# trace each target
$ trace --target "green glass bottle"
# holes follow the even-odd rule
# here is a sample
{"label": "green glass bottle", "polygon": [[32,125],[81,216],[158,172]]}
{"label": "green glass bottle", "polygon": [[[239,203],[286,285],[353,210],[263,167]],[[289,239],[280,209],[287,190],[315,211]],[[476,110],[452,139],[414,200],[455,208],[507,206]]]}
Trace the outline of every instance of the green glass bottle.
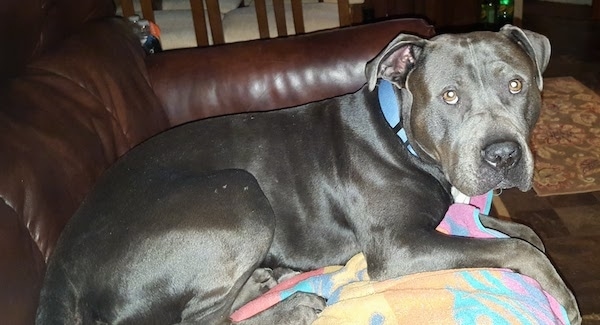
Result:
{"label": "green glass bottle", "polygon": [[484,28],[484,29],[491,30],[495,28],[496,22],[496,8],[497,6],[495,1],[487,0],[481,0],[481,17],[480,21]]}
{"label": "green glass bottle", "polygon": [[506,24],[513,24],[514,2],[514,0],[499,0],[498,3],[497,17],[496,21],[500,28]]}

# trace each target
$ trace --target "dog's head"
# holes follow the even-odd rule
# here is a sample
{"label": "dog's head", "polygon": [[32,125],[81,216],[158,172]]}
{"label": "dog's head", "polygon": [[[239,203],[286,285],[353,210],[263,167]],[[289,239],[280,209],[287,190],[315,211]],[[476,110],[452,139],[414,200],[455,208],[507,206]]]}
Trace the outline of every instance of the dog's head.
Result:
{"label": "dog's head", "polygon": [[369,88],[373,91],[379,78],[390,80],[397,88],[403,124],[411,144],[421,158],[439,165],[450,183],[460,191],[471,196],[482,194],[492,189],[517,187],[524,191],[531,188],[533,173],[533,158],[528,145],[529,135],[537,120],[541,106],[542,74],[548,63],[550,55],[550,44],[547,38],[539,34],[508,25],[497,32],[477,32],[465,34],[443,34],[428,40],[414,36],[401,34],[388,45],[377,57],[367,64],[366,70]]}

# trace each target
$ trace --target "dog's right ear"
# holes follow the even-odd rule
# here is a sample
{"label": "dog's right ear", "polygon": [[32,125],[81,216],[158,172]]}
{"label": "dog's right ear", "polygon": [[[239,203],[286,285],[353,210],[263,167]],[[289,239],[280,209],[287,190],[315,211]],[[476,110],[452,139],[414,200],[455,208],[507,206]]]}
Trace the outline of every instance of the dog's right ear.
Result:
{"label": "dog's right ear", "polygon": [[373,90],[379,78],[385,79],[391,82],[401,89],[403,87],[408,73],[413,67],[422,51],[422,47],[428,41],[417,36],[405,34],[400,34],[376,57],[367,63],[365,72],[367,77],[369,90]]}
{"label": "dog's right ear", "polygon": [[550,60],[551,48],[550,42],[546,36],[527,30],[521,29],[515,26],[509,25],[508,24],[501,28],[499,32],[514,41],[525,50],[525,51],[532,59],[537,69],[536,81],[540,92],[543,88],[543,81],[542,74],[545,70]]}

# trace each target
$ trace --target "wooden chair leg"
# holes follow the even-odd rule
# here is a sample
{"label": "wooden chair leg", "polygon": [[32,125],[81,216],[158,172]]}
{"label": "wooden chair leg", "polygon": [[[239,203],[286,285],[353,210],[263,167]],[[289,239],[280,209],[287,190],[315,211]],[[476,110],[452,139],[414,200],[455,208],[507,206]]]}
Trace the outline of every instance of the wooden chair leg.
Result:
{"label": "wooden chair leg", "polygon": [[301,34],[305,33],[304,19],[303,12],[302,4],[302,0],[291,0],[292,10],[293,19],[295,31],[296,34]]}
{"label": "wooden chair leg", "polygon": [[284,1],[282,0],[273,0],[273,7],[274,11],[277,30],[278,36],[286,36],[288,35],[287,31]]}
{"label": "wooden chair leg", "polygon": [[209,44],[208,34],[205,16],[204,13],[203,0],[190,0],[190,4],[191,8],[193,22],[197,46],[208,46]]}
{"label": "wooden chair leg", "polygon": [[120,0],[121,5],[122,13],[124,17],[128,17],[134,15],[135,13],[133,2],[132,0]]}
{"label": "wooden chair leg", "polygon": [[340,27],[348,26],[351,24],[350,9],[349,0],[338,0],[338,7],[339,21]]}
{"label": "wooden chair leg", "polygon": [[269,32],[268,21],[266,9],[266,5],[265,0],[255,0],[255,6],[257,18],[259,32],[259,36],[261,39],[268,38],[270,37]]}
{"label": "wooden chair leg", "polygon": [[144,19],[148,20],[154,23],[156,23],[154,14],[154,10],[152,6],[152,0],[141,0],[142,14]]}
{"label": "wooden chair leg", "polygon": [[221,44],[225,43],[222,23],[219,4],[217,0],[206,0],[207,5],[208,17],[211,29],[211,32],[213,40],[213,44]]}

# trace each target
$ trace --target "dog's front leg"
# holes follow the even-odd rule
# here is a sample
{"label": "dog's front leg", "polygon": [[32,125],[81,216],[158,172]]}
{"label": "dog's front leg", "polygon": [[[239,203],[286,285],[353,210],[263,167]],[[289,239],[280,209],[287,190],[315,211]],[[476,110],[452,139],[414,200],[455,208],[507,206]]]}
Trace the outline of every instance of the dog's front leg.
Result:
{"label": "dog's front leg", "polygon": [[433,231],[417,231],[405,232],[402,237],[396,236],[388,239],[392,243],[384,243],[382,237],[368,245],[365,249],[370,277],[375,280],[388,279],[413,273],[462,268],[508,268],[537,280],[543,288],[555,297],[565,308],[572,324],[581,324],[581,318],[575,297],[565,284],[549,260],[543,252],[523,240],[511,238],[505,239],[478,239],[465,237],[449,236]]}
{"label": "dog's front leg", "polygon": [[529,227],[525,225],[510,221],[504,220],[489,216],[485,215],[480,215],[481,222],[486,228],[490,228],[501,232],[511,237],[520,239],[524,240],[533,245],[537,248],[543,252],[545,252],[545,248],[543,243],[540,237]]}

